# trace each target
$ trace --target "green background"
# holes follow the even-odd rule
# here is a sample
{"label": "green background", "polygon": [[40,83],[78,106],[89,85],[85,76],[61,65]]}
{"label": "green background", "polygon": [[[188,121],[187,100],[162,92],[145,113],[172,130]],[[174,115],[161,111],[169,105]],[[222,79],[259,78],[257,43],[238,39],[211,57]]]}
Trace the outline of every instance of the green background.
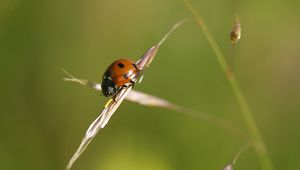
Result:
{"label": "green background", "polygon": [[[182,0],[125,1],[95,0],[80,1],[76,0],[0,0],[0,71],[1,79],[0,150],[0,170],[32,170],[37,169],[46,170],[63,169],[78,146],[87,128],[101,110],[107,99],[91,89],[63,81],[64,73],[60,70],[63,68],[78,77],[100,82],[102,74],[108,65],[116,59],[126,57],[136,60],[149,48],[160,40],[173,24],[181,19],[190,18],[190,21],[181,27],[163,44],[150,68],[145,73],[144,81],[134,88],[161,97],[178,104],[213,115],[231,123],[243,131],[248,132],[230,86],[223,74],[215,56],[203,33],[196,25]],[[193,5],[205,20],[227,58],[232,61],[234,71],[252,110],[276,169],[292,170],[300,168],[300,126],[299,122],[300,100],[300,33],[300,22],[299,1],[293,0],[280,1],[272,0],[232,1],[216,0],[192,0]],[[128,170],[179,170],[220,169],[233,159],[237,152],[247,141],[223,129],[181,113],[161,109],[142,106],[125,101],[117,111],[106,127],[100,132],[74,166],[74,170],[104,169],[109,170],[123,169]],[[236,163],[236,169],[251,170],[260,168],[255,151],[250,147]],[[239,14],[242,25],[242,38],[236,47],[232,48],[228,36],[233,24],[236,12]]]}

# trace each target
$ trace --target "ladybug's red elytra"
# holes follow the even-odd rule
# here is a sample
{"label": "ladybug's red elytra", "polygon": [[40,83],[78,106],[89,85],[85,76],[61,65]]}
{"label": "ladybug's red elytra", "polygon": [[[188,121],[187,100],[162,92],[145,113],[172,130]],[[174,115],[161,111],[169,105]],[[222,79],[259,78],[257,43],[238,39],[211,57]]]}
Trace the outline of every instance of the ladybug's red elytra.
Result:
{"label": "ladybug's red elytra", "polygon": [[102,94],[107,97],[112,96],[113,96],[120,90],[124,87],[126,87],[130,85],[134,85],[136,83],[138,75],[140,71],[137,66],[132,60],[128,59],[120,59],[115,61],[107,68],[102,77],[102,84],[101,82]]}

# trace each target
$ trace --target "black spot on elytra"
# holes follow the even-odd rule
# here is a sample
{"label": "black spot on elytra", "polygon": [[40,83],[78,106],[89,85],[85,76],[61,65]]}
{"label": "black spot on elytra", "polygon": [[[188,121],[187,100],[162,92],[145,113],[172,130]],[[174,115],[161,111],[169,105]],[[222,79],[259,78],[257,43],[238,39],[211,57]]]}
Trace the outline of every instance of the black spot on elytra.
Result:
{"label": "black spot on elytra", "polygon": [[124,64],[122,63],[118,63],[117,65],[119,66],[117,67],[124,68]]}

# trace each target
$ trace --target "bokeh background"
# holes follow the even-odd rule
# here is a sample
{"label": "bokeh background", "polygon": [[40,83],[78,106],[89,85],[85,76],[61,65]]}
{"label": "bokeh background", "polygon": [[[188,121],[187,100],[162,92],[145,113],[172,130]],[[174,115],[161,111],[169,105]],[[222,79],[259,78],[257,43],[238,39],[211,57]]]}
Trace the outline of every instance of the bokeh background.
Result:
{"label": "bokeh background", "polygon": [[[231,89],[221,70],[213,52],[201,30],[197,27],[183,1],[179,0],[123,1],[97,0],[0,0],[0,63],[1,85],[0,144],[0,169],[7,170],[58,170],[63,169],[78,146],[87,128],[101,110],[107,99],[91,89],[61,80],[66,75],[61,71],[62,67],[78,77],[100,82],[102,73],[113,60],[126,57],[136,60],[149,48],[159,40],[175,22],[185,18],[191,18],[190,22],[179,28],[161,47],[155,60],[146,72],[142,84],[136,86],[135,89],[162,97],[178,104],[213,115],[231,123],[246,133],[245,123]],[[276,169],[287,170],[300,169],[300,123],[300,68],[300,33],[300,2],[295,0],[277,1],[269,0],[236,1],[232,0],[193,0],[192,3],[204,19],[228,59],[233,58],[231,64],[253,112]],[[105,129],[98,134],[86,151],[74,165],[73,170],[120,170],[179,170],[220,169],[230,162],[246,141],[230,132],[199,119],[181,113],[155,108],[146,107],[125,101],[112,118]],[[236,169],[251,170],[260,168],[255,151],[249,148],[236,163]],[[242,39],[235,48],[231,46],[228,35],[232,27],[237,12],[242,24]]]}

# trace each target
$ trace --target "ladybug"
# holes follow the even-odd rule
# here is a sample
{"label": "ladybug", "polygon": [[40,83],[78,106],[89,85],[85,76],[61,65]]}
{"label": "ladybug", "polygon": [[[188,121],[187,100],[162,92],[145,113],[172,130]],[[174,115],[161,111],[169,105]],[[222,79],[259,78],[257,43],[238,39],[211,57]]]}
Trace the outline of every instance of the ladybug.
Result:
{"label": "ladybug", "polygon": [[118,91],[119,91],[123,88],[132,85],[132,86],[137,82],[137,78],[140,71],[136,64],[132,60],[128,59],[120,59],[115,61],[107,68],[102,77],[102,81],[101,86],[102,90],[102,94],[107,97],[116,95]]}

